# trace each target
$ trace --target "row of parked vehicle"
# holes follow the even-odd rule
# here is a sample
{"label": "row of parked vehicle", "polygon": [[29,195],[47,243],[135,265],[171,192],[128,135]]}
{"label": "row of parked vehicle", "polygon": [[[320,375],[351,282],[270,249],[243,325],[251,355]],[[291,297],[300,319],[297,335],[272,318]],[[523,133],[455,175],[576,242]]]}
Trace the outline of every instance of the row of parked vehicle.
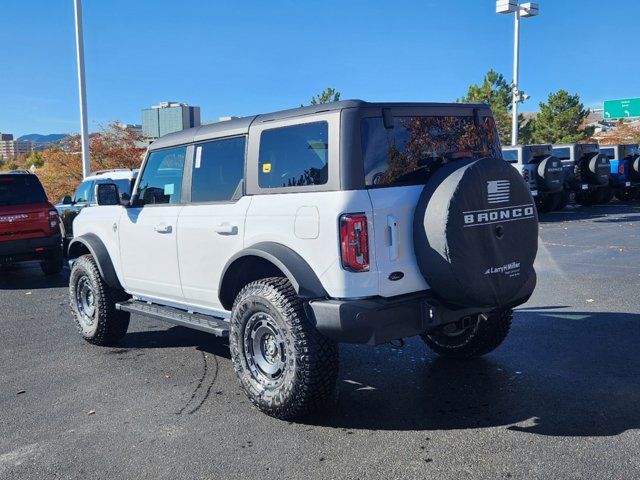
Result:
{"label": "row of parked vehicle", "polygon": [[504,159],[519,170],[535,198],[537,207],[540,212],[547,212],[563,209],[572,198],[580,205],[590,205],[610,202],[614,197],[621,201],[640,199],[640,153],[637,144],[601,145],[594,143],[573,143],[555,145],[547,144],[511,146],[502,148]]}

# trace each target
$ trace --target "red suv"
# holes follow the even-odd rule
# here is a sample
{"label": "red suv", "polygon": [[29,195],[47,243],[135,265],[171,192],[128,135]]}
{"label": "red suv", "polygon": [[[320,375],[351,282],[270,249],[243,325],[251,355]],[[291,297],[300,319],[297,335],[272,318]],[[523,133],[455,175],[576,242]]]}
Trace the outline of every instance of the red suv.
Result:
{"label": "red suv", "polygon": [[0,175],[0,266],[10,263],[33,260],[40,260],[43,272],[47,275],[59,273],[63,266],[60,225],[58,213],[54,206],[48,202],[45,192],[38,178],[33,174],[18,172],[12,172]]}

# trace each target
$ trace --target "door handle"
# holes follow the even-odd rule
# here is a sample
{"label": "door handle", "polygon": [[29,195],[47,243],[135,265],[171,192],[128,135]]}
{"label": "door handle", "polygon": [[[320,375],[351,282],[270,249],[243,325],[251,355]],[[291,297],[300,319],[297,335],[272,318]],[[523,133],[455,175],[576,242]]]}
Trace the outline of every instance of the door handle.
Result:
{"label": "door handle", "polygon": [[171,233],[172,231],[172,227],[173,226],[162,223],[155,226],[154,229],[155,232],[164,234],[165,233]]}
{"label": "door handle", "polygon": [[238,226],[227,223],[222,223],[220,224],[219,224],[214,227],[214,231],[220,234],[225,235],[234,235],[238,233]]}

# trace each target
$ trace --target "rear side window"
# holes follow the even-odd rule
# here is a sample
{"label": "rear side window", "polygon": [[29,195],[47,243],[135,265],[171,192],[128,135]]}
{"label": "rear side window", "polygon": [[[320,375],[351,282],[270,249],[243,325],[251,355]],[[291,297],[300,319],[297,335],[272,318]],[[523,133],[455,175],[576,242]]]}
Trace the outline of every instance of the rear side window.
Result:
{"label": "rear side window", "polygon": [[181,189],[186,151],[186,147],[180,147],[171,149],[155,151],[151,153],[148,159],[139,184],[139,198],[145,205],[154,204],[173,204],[180,203],[181,199]]}
{"label": "rear side window", "polygon": [[570,160],[570,148],[568,147],[562,147],[558,148],[553,148],[552,152],[554,156],[561,160]]}
{"label": "rear side window", "polygon": [[237,137],[204,143],[196,146],[195,160],[193,164],[191,198],[191,202],[204,202],[227,201],[231,200],[239,184],[243,177],[245,152],[245,137]]}
{"label": "rear side window", "polygon": [[476,126],[471,116],[415,116],[411,117],[393,117],[393,128],[385,128],[382,117],[364,118],[361,123],[361,133],[366,186],[388,186],[420,184],[427,181],[433,167],[459,158],[490,157],[502,160],[502,152],[496,127],[492,117],[484,117],[480,125]]}
{"label": "rear side window", "polygon": [[34,203],[40,203],[47,202],[46,194],[38,178],[34,175],[19,174],[21,175],[0,175],[0,206],[15,205],[22,205]]}
{"label": "rear side window", "polygon": [[510,163],[517,163],[518,161],[518,151],[516,150],[503,150],[503,156],[504,160]]}
{"label": "rear side window", "polygon": [[328,179],[328,122],[319,122],[271,129],[262,131],[260,139],[258,183],[261,188],[276,188],[326,184]]}
{"label": "rear side window", "polygon": [[95,183],[92,181],[86,181],[88,182],[83,182],[79,185],[74,194],[73,201],[76,203],[89,203],[92,199],[92,187]]}
{"label": "rear side window", "polygon": [[612,148],[601,148],[600,151],[600,153],[605,155],[606,156],[611,160],[614,159],[614,149]]}

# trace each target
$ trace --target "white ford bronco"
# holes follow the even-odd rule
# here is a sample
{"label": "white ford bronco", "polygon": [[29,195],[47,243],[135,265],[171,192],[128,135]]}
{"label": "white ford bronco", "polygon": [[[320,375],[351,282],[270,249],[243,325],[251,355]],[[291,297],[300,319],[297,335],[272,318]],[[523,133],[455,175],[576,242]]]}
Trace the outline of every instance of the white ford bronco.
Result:
{"label": "white ford bronco", "polygon": [[227,337],[239,383],[252,402],[265,413],[283,419],[294,418],[327,403],[335,391],[339,342],[375,345],[417,335],[438,354],[462,359],[493,351],[508,334],[513,308],[529,299],[537,280],[533,266],[537,250],[538,219],[531,192],[519,173],[504,161],[491,110],[483,104],[381,103],[344,101],[221,122],[163,136],[150,146],[129,200],[123,201],[116,184],[96,185],[97,208],[83,209],[74,222],[74,238],[69,245],[71,309],[83,338],[96,345],[114,344],[126,334],[130,313],[152,317]]}

